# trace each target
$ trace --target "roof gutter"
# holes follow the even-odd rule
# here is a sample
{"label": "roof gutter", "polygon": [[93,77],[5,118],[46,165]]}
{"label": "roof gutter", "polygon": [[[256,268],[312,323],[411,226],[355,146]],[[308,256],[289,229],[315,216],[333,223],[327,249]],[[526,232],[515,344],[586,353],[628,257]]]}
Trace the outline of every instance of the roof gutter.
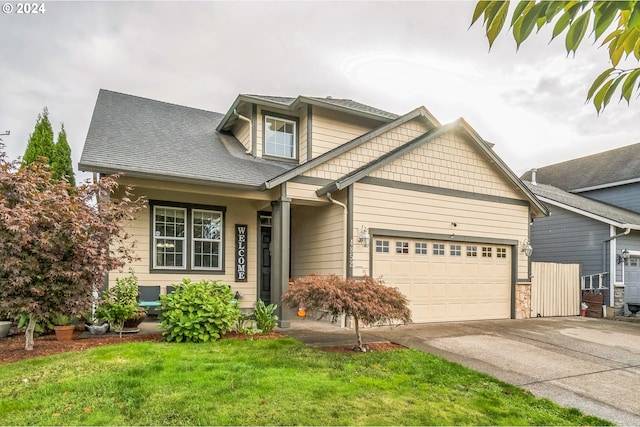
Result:
{"label": "roof gutter", "polygon": [[252,152],[251,144],[253,140],[253,132],[252,121],[248,118],[238,113],[236,108],[234,108],[233,113],[236,117],[244,121],[246,121],[249,125],[249,135],[250,147],[245,149],[246,154],[251,154]]}

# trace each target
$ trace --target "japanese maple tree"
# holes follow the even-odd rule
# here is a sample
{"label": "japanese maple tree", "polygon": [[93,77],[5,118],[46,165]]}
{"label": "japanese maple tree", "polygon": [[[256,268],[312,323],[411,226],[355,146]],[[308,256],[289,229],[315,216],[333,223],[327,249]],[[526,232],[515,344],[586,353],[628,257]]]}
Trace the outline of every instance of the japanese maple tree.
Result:
{"label": "japanese maple tree", "polygon": [[132,189],[128,187],[119,191],[120,198],[113,197],[118,189],[117,176],[103,178],[96,182],[86,182],[77,187],[70,185],[66,179],[59,180],[53,179],[52,168],[39,160],[19,169],[19,163],[8,161],[4,148],[0,144],[0,310],[15,318],[27,315],[29,319],[25,334],[25,349],[33,350],[33,333],[36,322],[58,313],[73,316],[80,315],[89,309],[94,288],[102,285],[108,272],[119,268],[135,259],[134,242],[129,239],[124,226],[145,206],[145,200],[132,198]]}
{"label": "japanese maple tree", "polygon": [[297,279],[282,296],[282,304],[287,307],[295,309],[303,307],[307,310],[327,311],[333,315],[343,315],[354,318],[354,323],[358,349],[363,350],[362,339],[360,332],[360,325],[371,325],[394,321],[405,323],[411,322],[411,314],[406,297],[396,288],[377,283],[373,278],[366,276],[361,279],[355,279],[345,278],[335,275],[324,276],[320,275],[311,275]]}

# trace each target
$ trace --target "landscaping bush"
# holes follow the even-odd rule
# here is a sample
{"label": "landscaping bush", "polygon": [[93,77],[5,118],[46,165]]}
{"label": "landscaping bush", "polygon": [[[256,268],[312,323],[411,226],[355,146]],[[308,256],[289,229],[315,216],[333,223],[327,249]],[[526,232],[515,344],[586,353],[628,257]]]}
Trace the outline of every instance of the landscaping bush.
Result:
{"label": "landscaping bush", "polygon": [[175,285],[175,291],[170,294],[161,296],[163,334],[166,341],[184,342],[204,342],[214,339],[218,339],[222,335],[231,330],[240,315],[240,311],[237,306],[237,302],[229,286],[219,281],[203,280],[199,282],[193,282],[189,279],[183,279],[182,283]]}
{"label": "landscaping bush", "polygon": [[253,317],[256,323],[256,327],[261,334],[266,335],[271,331],[277,326],[278,317],[275,313],[278,305],[271,304],[267,306],[265,304],[261,299],[258,299]]}

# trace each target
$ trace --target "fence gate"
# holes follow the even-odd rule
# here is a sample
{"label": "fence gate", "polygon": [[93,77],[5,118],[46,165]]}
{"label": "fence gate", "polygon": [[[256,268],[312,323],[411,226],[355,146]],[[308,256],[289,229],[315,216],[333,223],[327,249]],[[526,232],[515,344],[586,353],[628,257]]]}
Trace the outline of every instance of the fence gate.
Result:
{"label": "fence gate", "polygon": [[576,316],[580,314],[580,264],[539,263],[534,261],[531,265],[532,278],[531,283],[531,317],[572,316]]}

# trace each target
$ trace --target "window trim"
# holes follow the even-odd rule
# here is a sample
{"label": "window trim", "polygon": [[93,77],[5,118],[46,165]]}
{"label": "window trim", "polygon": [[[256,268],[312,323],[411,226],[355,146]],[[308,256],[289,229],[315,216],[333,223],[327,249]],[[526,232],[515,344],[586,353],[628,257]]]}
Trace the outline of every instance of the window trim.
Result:
{"label": "window trim", "polygon": [[[271,158],[288,161],[298,161],[299,157],[299,117],[285,115],[263,110],[262,113],[262,153],[263,157]],[[266,130],[267,126],[266,123],[268,118],[289,122],[294,125],[293,146],[293,157],[284,156],[280,156],[276,154],[271,154],[266,152],[267,141],[266,140]]]}
{"label": "window trim", "polygon": [[[219,274],[225,274],[225,264],[226,256],[225,252],[226,244],[226,207],[222,206],[195,204],[165,201],[151,200],[149,202],[150,211],[149,224],[150,235],[149,242],[149,273],[175,274],[194,273]],[[184,267],[156,267],[155,227],[155,213],[156,207],[161,207],[177,209],[184,209],[186,212],[184,246],[185,250],[184,261]],[[200,210],[220,213],[221,219],[220,260],[220,268],[193,267],[193,254],[194,250],[193,227],[193,210]]]}

